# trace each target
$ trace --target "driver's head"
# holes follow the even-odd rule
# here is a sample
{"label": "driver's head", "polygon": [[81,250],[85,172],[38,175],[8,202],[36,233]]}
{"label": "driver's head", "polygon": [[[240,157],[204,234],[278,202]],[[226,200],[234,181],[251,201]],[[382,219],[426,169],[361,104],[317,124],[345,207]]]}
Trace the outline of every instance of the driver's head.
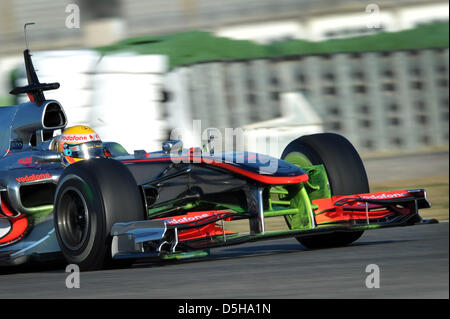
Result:
{"label": "driver's head", "polygon": [[63,157],[63,161],[67,164],[71,164],[83,160],[100,157],[105,157],[105,153],[102,142],[98,134],[92,129],[86,126],[78,125],[65,129],[64,131],[58,140],[58,151],[62,153]]}

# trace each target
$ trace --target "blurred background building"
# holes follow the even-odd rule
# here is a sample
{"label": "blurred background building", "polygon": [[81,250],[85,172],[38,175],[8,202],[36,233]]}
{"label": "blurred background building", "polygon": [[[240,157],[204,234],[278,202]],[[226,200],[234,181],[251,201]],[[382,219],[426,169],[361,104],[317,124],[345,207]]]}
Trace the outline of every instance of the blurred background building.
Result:
{"label": "blurred background building", "polygon": [[[178,32],[188,30],[203,30],[227,37],[253,40],[263,43],[288,39],[303,39],[318,41],[326,39],[368,34],[376,32],[402,30],[437,21],[448,21],[448,1],[436,0],[379,0],[375,1],[351,0],[229,0],[94,0],[35,0],[31,2],[26,0],[1,0],[0,5],[0,53],[14,53],[23,43],[23,35],[22,31],[24,23],[32,21],[40,26],[33,31],[33,40],[35,49],[54,49],[97,46],[113,42],[121,38],[137,36]],[[66,15],[65,10],[69,4],[76,4],[80,6],[81,28],[77,30],[65,28]],[[376,5],[380,10],[378,16],[380,24],[378,28],[367,28],[367,10],[377,11],[369,5]]]}
{"label": "blurred background building", "polygon": [[[72,124],[84,123],[94,126],[104,138],[120,141],[131,151],[139,146],[154,149],[176,126],[188,132],[182,136],[192,145],[192,120],[201,119],[203,127],[264,129],[267,137],[279,136],[279,149],[270,152],[276,156],[290,139],[302,134],[323,131],[334,131],[349,137],[362,152],[397,149],[414,150],[448,144],[448,41],[445,47],[424,46],[419,48],[392,50],[392,42],[380,43],[378,51],[363,52],[365,42],[360,42],[357,52],[326,52],[280,51],[280,55],[274,54],[224,60],[218,53],[187,63],[175,63],[176,53],[167,55],[163,35],[183,33],[189,30],[203,30],[214,36],[238,40],[248,40],[260,45],[284,45],[289,41],[302,40],[320,44],[324,41],[401,31],[443,22],[448,31],[448,1],[420,0],[249,0],[58,0],[0,0],[0,105],[15,102],[6,98],[12,85],[24,83],[21,55],[24,45],[23,24],[31,21],[37,24],[30,29],[30,43],[41,80],[60,81],[62,85],[60,91],[48,93],[48,97],[61,100]],[[172,51],[181,51],[187,43],[193,43],[193,50],[203,51],[202,40],[187,42],[199,35],[186,34],[184,40],[174,44]],[[71,10],[73,3],[79,8],[80,26],[68,27],[67,21],[78,13]],[[156,50],[145,51],[155,43]],[[417,42],[422,41],[421,34],[417,32]]]}

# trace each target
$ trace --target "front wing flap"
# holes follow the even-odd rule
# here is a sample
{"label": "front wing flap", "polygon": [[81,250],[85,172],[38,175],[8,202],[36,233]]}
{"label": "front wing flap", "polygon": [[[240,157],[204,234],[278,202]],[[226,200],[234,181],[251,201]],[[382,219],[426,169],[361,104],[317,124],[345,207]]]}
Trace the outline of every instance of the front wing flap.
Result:
{"label": "front wing flap", "polygon": [[427,208],[432,207],[426,197],[426,193],[424,189],[415,189],[413,190],[400,190],[361,194],[340,196],[334,196],[329,198],[313,200],[312,203],[317,207],[315,211],[316,225],[338,224],[359,225],[369,224],[385,225],[410,220],[416,222],[421,219],[417,211],[422,208]]}

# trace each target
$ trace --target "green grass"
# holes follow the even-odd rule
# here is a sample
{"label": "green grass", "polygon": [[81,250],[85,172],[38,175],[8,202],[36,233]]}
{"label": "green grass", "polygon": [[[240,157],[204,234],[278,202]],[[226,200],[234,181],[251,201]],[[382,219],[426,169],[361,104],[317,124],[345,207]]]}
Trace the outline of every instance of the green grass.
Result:
{"label": "green grass", "polygon": [[240,41],[224,38],[215,37],[207,32],[197,31],[192,31],[183,33],[160,36],[133,38],[125,40],[111,46],[98,48],[103,54],[114,53],[125,51],[132,51],[141,54],[161,54],[168,55],[171,67],[202,61],[221,59],[234,59],[263,57],[267,56],[267,51],[265,47],[250,41]]}
{"label": "green grass", "polygon": [[448,47],[449,23],[436,23],[401,32],[383,33],[368,36],[331,40],[319,42],[313,42],[301,40],[292,40],[263,45],[244,40],[234,40],[226,38],[216,37],[207,32],[195,31],[164,35],[137,37],[124,40],[113,45],[96,48],[103,54],[107,54],[131,51],[140,54],[163,54],[169,56],[171,67],[203,61],[227,59],[242,59],[263,58],[290,55],[307,54],[323,54],[345,52],[386,51]]}
{"label": "green grass", "polygon": [[8,106],[13,104],[13,99],[14,98],[10,97],[5,96],[7,97],[0,96],[0,107],[4,106]]}
{"label": "green grass", "polygon": [[299,40],[287,41],[271,45],[271,54],[280,54],[284,55],[299,54],[331,53],[346,52],[384,51],[435,48],[448,47],[449,35],[449,23],[436,23],[409,30],[389,33],[381,33],[368,36],[331,40],[320,42],[311,42]]}

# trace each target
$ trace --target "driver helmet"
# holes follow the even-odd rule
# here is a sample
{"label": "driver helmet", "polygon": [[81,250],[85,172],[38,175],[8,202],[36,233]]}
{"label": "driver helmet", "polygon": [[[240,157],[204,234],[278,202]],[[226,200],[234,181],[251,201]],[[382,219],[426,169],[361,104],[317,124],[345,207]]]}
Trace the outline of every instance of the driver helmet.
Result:
{"label": "driver helmet", "polygon": [[94,130],[87,126],[78,125],[65,129],[61,136],[59,137],[57,147],[58,152],[61,152],[63,156],[63,162],[69,165],[79,161],[86,160],[91,158],[106,157],[105,151],[101,140],[98,134]]}

